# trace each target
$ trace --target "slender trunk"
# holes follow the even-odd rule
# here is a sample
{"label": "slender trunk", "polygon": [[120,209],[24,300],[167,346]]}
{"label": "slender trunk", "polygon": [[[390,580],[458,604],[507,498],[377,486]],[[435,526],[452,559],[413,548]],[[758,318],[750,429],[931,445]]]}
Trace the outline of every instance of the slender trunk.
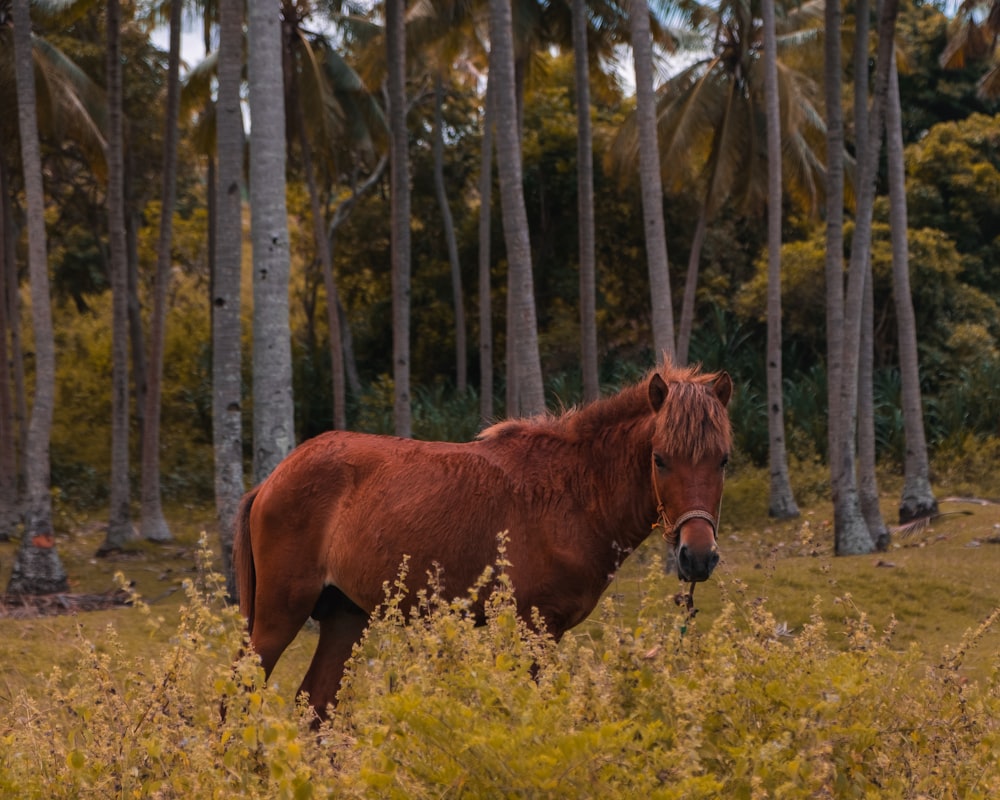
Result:
{"label": "slender trunk", "polygon": [[660,158],[657,136],[651,36],[648,4],[646,0],[631,0],[629,13],[636,82],[636,110],[639,133],[639,169],[652,310],[653,342],[656,360],[665,357],[672,359],[675,353],[673,312],[663,211],[663,199]]}
{"label": "slender trunk", "polygon": [[766,375],[767,379],[770,480],[769,514],[781,519],[799,516],[799,511],[794,499],[789,477],[786,451],[783,402],[781,306],[782,183],[780,103],[778,85],[774,0],[763,0],[763,9],[766,127],[768,163],[768,258]]}
{"label": "slender trunk", "polygon": [[480,420],[484,427],[492,423],[494,418],[493,343],[492,309],[491,240],[492,176],[493,150],[494,106],[495,90],[491,81],[488,77],[484,101],[483,134],[478,188],[480,201],[478,233],[479,248],[478,261],[478,289],[480,328],[479,337],[480,369]]}
{"label": "slender trunk", "polygon": [[244,491],[242,426],[241,327],[242,219],[243,156],[245,149],[240,91],[243,53],[243,0],[219,0],[218,94],[216,104],[218,174],[216,247],[212,285],[212,347],[214,487],[223,565],[230,599],[239,600],[232,565],[234,525],[239,503]]}
{"label": "slender trunk", "polygon": [[34,402],[29,425],[27,459],[27,498],[24,534],[14,562],[7,590],[12,593],[41,594],[64,591],[68,588],[68,579],[57,552],[52,521],[50,459],[50,443],[55,397],[55,350],[49,291],[44,193],[40,146],[38,134],[31,38],[31,26],[28,0],[14,0],[15,76],[18,100],[18,120],[25,191],[28,235],[28,255],[33,329],[35,336],[35,379]]}
{"label": "slender trunk", "polygon": [[4,244],[7,269],[0,278],[4,281],[6,293],[6,311],[9,327],[11,367],[13,375],[13,412],[15,457],[18,468],[17,475],[19,512],[24,503],[23,493],[25,484],[28,420],[23,340],[21,330],[21,306],[19,276],[16,261],[16,248],[17,230],[10,201],[10,186],[5,166],[0,165],[0,184],[3,188],[3,212],[5,229],[11,232]]}
{"label": "slender trunk", "polygon": [[109,252],[112,300],[112,409],[110,510],[107,536],[98,551],[99,556],[121,550],[133,534],[130,518],[129,421],[128,266],[124,198],[124,149],[122,95],[122,72],[120,38],[120,6],[118,0],[109,0],[107,14],[108,142],[108,180]]}
{"label": "slender trunk", "polygon": [[333,403],[333,428],[343,430],[347,428],[343,354],[337,305],[338,296],[334,282],[330,239],[326,231],[325,220],[321,212],[319,193],[315,176],[312,152],[306,129],[301,92],[296,91],[294,112],[304,171],[309,192],[315,245],[318,259],[322,269],[327,300],[327,317],[332,379]]}
{"label": "slender trunk", "polygon": [[160,423],[168,289],[172,267],[172,220],[176,197],[177,147],[180,83],[179,70],[180,62],[181,2],[175,0],[171,4],[170,32],[165,125],[163,149],[163,182],[161,215],[152,313],[150,323],[146,410],[142,435],[142,472],[140,533],[147,540],[163,542],[173,538],[162,511],[160,457]]}
{"label": "slender trunk", "polygon": [[708,197],[706,196],[699,215],[692,241],[688,262],[678,335],[676,358],[677,364],[683,365],[688,363],[696,296],[697,281],[700,268],[700,256],[707,228],[708,212]]}
{"label": "slender trunk", "polygon": [[[863,299],[861,333],[859,352],[858,397],[857,475],[859,502],[862,515],[877,549],[884,549],[888,539],[888,533],[881,514],[876,469],[874,401],[874,309],[871,260],[869,255],[865,260],[866,279]],[[855,131],[868,132],[869,122],[868,108],[869,56],[869,0],[859,0],[855,12],[856,22],[854,56],[855,90],[854,105]],[[856,140],[857,167],[859,175],[864,176],[876,168],[877,153],[872,153],[866,136],[859,133]]]}
{"label": "slender trunk", "polygon": [[394,415],[396,436],[407,437],[412,436],[412,416],[410,386],[411,253],[408,136],[406,124],[406,85],[405,0],[386,0],[386,28],[391,166],[391,240],[393,315],[393,369],[395,396]]}
{"label": "slender trunk", "polygon": [[870,259],[868,265],[869,273],[863,300],[861,339],[859,362],[858,439],[858,486],[861,511],[877,550],[883,551],[888,547],[889,535],[881,513],[876,469],[875,418],[873,385],[874,373],[874,293],[872,283]]}
{"label": "slender trunk", "polygon": [[937,513],[938,504],[931,487],[928,452],[924,426],[920,383],[916,325],[910,283],[907,232],[907,215],[900,98],[896,66],[894,58],[891,67],[886,115],[886,126],[889,184],[894,298],[897,321],[903,419],[905,439],[904,482],[899,510],[899,522],[902,524]]}
{"label": "slender trunk", "polygon": [[442,108],[444,100],[443,82],[439,73],[435,80],[434,129],[433,147],[435,192],[442,216],[443,226],[450,266],[455,324],[456,388],[459,394],[464,394],[467,389],[467,359],[466,326],[463,288],[457,241],[452,213],[449,205],[444,177],[444,141]]}
{"label": "slender trunk", "polygon": [[14,228],[9,206],[9,188],[5,164],[0,159],[0,541],[7,541],[15,531],[20,520],[18,495],[17,454],[17,433],[13,401],[9,352],[10,326],[8,310],[9,306],[6,276],[10,270],[15,270]]}
{"label": "slender trunk", "polygon": [[859,174],[855,227],[844,307],[844,326],[843,371],[840,389],[840,408],[842,424],[839,446],[833,456],[839,474],[837,483],[843,516],[838,520],[835,501],[835,521],[836,553],[845,555],[870,552],[875,545],[861,514],[855,471],[860,342],[864,288],[867,278],[866,262],[871,245],[872,213],[875,191],[875,171],[873,167],[880,149],[895,23],[899,5],[898,0],[884,0],[879,22],[879,41],[876,78],[868,127],[868,169]]}
{"label": "slender trunk", "polygon": [[509,327],[517,331],[513,361],[517,366],[516,374],[517,408],[508,408],[508,414],[534,415],[545,411],[545,401],[539,350],[529,231],[523,192],[523,180],[514,74],[514,55],[511,7],[505,0],[490,0],[491,76],[496,76],[496,143],[502,214],[509,270]]}
{"label": "slender trunk", "polygon": [[589,57],[587,42],[588,23],[585,0],[573,0],[572,7],[573,40],[578,131],[577,166],[578,198],[579,280],[581,339],[581,368],[583,379],[583,397],[585,401],[595,400],[600,396],[596,310],[596,274],[593,155],[592,128],[590,114]]}
{"label": "slender trunk", "polygon": [[249,98],[252,127],[250,141],[250,194],[253,261],[253,380],[254,482],[261,482],[293,448],[295,442],[289,306],[290,252],[286,199],[286,169],[285,112],[283,74],[283,27],[277,4],[249,3],[248,54]]}

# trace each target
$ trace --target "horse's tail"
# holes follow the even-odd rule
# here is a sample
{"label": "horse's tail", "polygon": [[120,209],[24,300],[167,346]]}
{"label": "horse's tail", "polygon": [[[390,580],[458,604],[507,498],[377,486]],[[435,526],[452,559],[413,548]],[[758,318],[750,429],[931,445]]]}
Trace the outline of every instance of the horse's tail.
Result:
{"label": "horse's tail", "polygon": [[240,612],[247,619],[248,633],[253,632],[256,582],[256,573],[250,538],[250,510],[259,488],[257,487],[245,494],[241,501],[235,521],[233,548],[233,565],[236,577]]}

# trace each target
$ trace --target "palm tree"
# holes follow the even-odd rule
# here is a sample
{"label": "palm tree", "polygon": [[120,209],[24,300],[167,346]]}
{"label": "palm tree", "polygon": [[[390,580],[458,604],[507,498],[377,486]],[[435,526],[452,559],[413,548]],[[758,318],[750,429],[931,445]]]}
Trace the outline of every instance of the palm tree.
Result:
{"label": "palm tree", "polygon": [[891,64],[886,112],[886,128],[893,280],[893,292],[897,321],[903,419],[905,439],[904,482],[899,510],[899,522],[903,524],[919,518],[931,516],[937,512],[938,505],[930,484],[929,460],[923,418],[915,316],[910,285],[902,121],[897,69],[894,56]]}
{"label": "palm tree", "polygon": [[492,174],[493,157],[495,89],[488,78],[483,103],[482,137],[478,191],[480,204],[478,226],[478,273],[480,384],[480,419],[483,426],[491,425],[494,415],[493,378],[493,348],[490,246],[491,242]]}
{"label": "palm tree", "polygon": [[111,275],[112,307],[112,425],[109,523],[105,539],[98,551],[99,556],[122,550],[133,534],[130,516],[129,456],[129,368],[128,265],[125,223],[124,183],[125,179],[121,42],[121,8],[118,0],[108,0],[106,25],[107,49],[108,140],[107,145],[108,175],[107,203],[109,220],[109,267]]}
{"label": "palm tree", "polygon": [[838,406],[840,421],[837,432],[839,440],[831,451],[831,469],[835,471],[834,497],[835,551],[843,555],[871,552],[875,545],[867,524],[861,514],[855,469],[860,350],[864,294],[871,241],[872,211],[875,192],[875,166],[881,143],[896,16],[898,12],[899,0],[883,0],[879,21],[879,39],[876,77],[867,130],[867,154],[857,182],[857,202],[848,281],[844,302],[844,331]]}
{"label": "palm tree", "polygon": [[232,566],[233,528],[239,503],[244,491],[242,435],[241,348],[241,282],[243,158],[245,150],[240,92],[243,57],[243,0],[219,0],[218,91],[216,105],[216,144],[218,156],[218,190],[214,269],[212,284],[212,349],[214,486],[224,572],[230,597],[238,601]]}
{"label": "palm tree", "polygon": [[410,202],[408,140],[406,121],[406,61],[405,0],[386,0],[386,41],[387,53],[389,124],[391,144],[390,152],[391,196],[391,240],[393,315],[393,370],[395,393],[394,417],[396,435],[406,437],[412,436],[412,417],[410,391],[410,322],[411,285]]}
{"label": "palm tree", "polygon": [[522,167],[515,83],[513,27],[510,4],[502,0],[490,0],[490,81],[496,92],[496,149],[502,214],[508,264],[508,301],[509,329],[514,337],[513,343],[508,336],[508,360],[513,362],[516,393],[508,404],[508,415],[541,413],[546,408],[539,351],[529,235],[523,191]]}
{"label": "palm tree", "polygon": [[598,353],[596,315],[596,272],[594,200],[593,149],[590,109],[589,56],[587,41],[588,20],[586,0],[572,0],[572,23],[578,129],[577,169],[579,256],[579,293],[581,336],[581,365],[583,376],[583,395],[585,401],[596,400],[600,393],[598,373]]}
{"label": "palm tree", "polygon": [[653,342],[657,359],[664,357],[673,358],[675,353],[674,326],[663,210],[663,198],[660,157],[657,133],[649,7],[646,0],[630,0],[629,11],[636,89],[636,112],[638,132],[639,172],[652,309]]}
{"label": "palm tree", "polygon": [[[761,21],[750,0],[730,0],[715,7],[697,7],[692,19],[697,35],[686,47],[702,53],[661,87],[657,105],[661,163],[672,165],[672,178],[667,188],[690,193],[693,183],[701,195],[700,209],[690,248],[677,337],[677,361],[686,363],[693,325],[701,249],[710,219],[727,203],[748,209],[767,201],[770,166],[759,143],[766,141],[765,51]],[[785,189],[802,206],[811,211],[819,201],[818,182],[823,170],[818,151],[823,130],[822,118],[813,105],[813,82],[794,65],[808,56],[816,25],[816,5],[808,4],[776,19],[777,90],[781,109],[781,155]],[[634,144],[630,143],[628,157],[634,159]]]}
{"label": "palm tree", "polygon": [[142,434],[142,469],[140,533],[146,539],[159,542],[169,541],[172,537],[162,510],[160,471],[160,419],[168,289],[172,267],[172,225],[176,194],[177,152],[180,82],[181,0],[171,0],[170,7],[168,68],[163,149],[163,180],[160,228],[149,339],[149,360],[147,365],[146,402]]}
{"label": "palm tree", "polygon": [[13,0],[15,64],[18,104],[18,117],[27,208],[28,252],[36,367],[34,401],[29,426],[27,452],[27,489],[24,535],[14,563],[7,591],[14,593],[42,594],[67,590],[69,582],[56,550],[52,521],[50,459],[49,451],[55,392],[55,352],[50,303],[40,144],[38,134],[29,0]]}
{"label": "palm tree", "polygon": [[251,120],[250,153],[250,193],[253,263],[254,314],[253,319],[253,434],[254,448],[253,471],[255,483],[263,480],[291,450],[295,444],[289,306],[290,249],[285,192],[285,97],[283,81],[283,46],[282,23],[279,3],[254,2],[249,5],[248,48],[249,103]]}
{"label": "palm tree", "polygon": [[763,47],[768,175],[768,276],[767,299],[767,342],[766,363],[770,470],[770,491],[769,514],[781,519],[798,516],[799,511],[795,502],[789,478],[785,441],[783,405],[781,313],[782,175],[780,106],[774,0],[763,0]]}

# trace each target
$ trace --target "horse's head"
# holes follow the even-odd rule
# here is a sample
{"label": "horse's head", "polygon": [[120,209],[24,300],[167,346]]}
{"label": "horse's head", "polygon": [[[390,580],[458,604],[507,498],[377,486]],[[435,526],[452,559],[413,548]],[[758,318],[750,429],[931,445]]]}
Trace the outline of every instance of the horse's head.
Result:
{"label": "horse's head", "polygon": [[694,582],[708,580],[720,558],[717,542],[717,526],[723,488],[724,472],[731,448],[731,432],[726,408],[732,395],[733,385],[729,375],[723,371],[712,380],[682,380],[668,384],[659,373],[654,373],[648,382],[648,399],[656,418],[652,442],[652,486],[664,537],[673,549],[678,575],[681,580]]}

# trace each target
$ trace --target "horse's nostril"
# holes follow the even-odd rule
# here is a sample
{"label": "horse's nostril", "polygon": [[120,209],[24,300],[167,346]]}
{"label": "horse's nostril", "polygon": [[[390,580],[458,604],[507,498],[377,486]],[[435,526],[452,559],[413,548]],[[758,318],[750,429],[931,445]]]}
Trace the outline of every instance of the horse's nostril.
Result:
{"label": "horse's nostril", "polygon": [[713,551],[710,557],[710,562],[709,569],[712,570],[717,566],[721,558],[720,553],[716,550],[717,551]]}

